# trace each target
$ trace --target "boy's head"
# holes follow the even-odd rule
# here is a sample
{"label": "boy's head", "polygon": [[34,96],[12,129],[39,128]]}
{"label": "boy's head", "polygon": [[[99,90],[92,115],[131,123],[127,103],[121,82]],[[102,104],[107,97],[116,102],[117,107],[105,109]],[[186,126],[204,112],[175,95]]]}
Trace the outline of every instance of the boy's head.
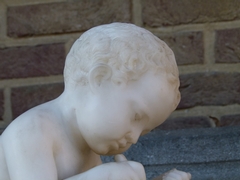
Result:
{"label": "boy's head", "polygon": [[67,57],[64,73],[65,83],[65,88],[71,93],[65,93],[72,96],[71,103],[73,104],[75,114],[81,134],[91,149],[98,154],[117,154],[121,153],[137,142],[138,137],[148,132],[165,121],[170,114],[176,107],[180,100],[178,71],[173,52],[166,44],[151,33],[144,29],[131,24],[121,23],[114,23],[112,24],[99,26],[91,29],[83,34],[74,44]]}
{"label": "boy's head", "polygon": [[178,75],[178,71],[173,52],[165,43],[148,31],[132,24],[122,23],[113,23],[111,24],[103,25],[93,28],[82,34],[82,35],[73,45],[67,57],[65,65],[64,74],[65,86],[66,88],[77,85],[84,86],[89,85],[89,73],[95,66],[103,66],[105,65],[110,67],[112,71],[110,79],[113,83],[118,84],[122,82],[126,83],[132,80],[136,80],[149,69],[163,73],[165,73],[168,80],[178,87],[179,83]]}

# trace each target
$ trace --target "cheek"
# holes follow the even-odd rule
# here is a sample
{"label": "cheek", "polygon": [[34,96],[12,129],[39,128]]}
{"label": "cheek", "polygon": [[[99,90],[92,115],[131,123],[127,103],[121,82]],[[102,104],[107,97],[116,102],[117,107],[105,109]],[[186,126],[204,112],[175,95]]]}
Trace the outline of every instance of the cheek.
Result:
{"label": "cheek", "polygon": [[153,112],[150,114],[154,115],[151,117],[153,118],[152,121],[153,122],[151,128],[154,128],[159,125],[163,123],[169,116],[176,107],[176,102],[175,93],[174,95],[170,93],[163,93],[162,92],[161,97],[155,98],[152,104],[153,105],[148,107],[151,107],[151,110],[149,111]]}
{"label": "cheek", "polygon": [[125,103],[125,101],[117,99],[116,101],[107,101],[103,102],[97,101],[94,102],[94,106],[89,107],[85,117],[81,118],[87,121],[83,123],[86,123],[86,127],[90,132],[94,132],[94,136],[98,136],[98,138],[110,140],[122,137],[129,127],[130,129],[130,111],[128,106],[129,105]]}
{"label": "cheek", "polygon": [[176,95],[177,93],[174,106],[174,109],[176,109],[178,105],[179,104],[181,99],[181,95],[179,91],[177,91]]}
{"label": "cheek", "polygon": [[87,121],[85,128],[84,126],[84,131],[90,133],[90,135],[91,137],[96,139],[96,141],[101,142],[110,141],[121,138],[129,126],[129,124],[124,123],[120,115],[116,116],[111,116],[110,117],[111,113],[108,113],[104,116],[91,115]]}

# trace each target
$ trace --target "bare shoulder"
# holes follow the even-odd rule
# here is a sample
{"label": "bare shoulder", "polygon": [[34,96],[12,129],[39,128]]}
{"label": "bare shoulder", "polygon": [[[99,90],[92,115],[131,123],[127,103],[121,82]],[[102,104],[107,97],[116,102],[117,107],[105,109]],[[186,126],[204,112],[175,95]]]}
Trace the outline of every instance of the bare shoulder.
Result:
{"label": "bare shoulder", "polygon": [[56,132],[57,128],[57,120],[58,118],[55,112],[50,108],[49,109],[47,103],[45,106],[45,104],[36,107],[24,113],[14,120],[6,129],[2,134],[3,142],[5,138],[10,139],[14,139],[14,141],[18,140],[22,140],[21,141],[25,138],[29,140],[32,138],[38,139],[39,140],[46,137],[50,140]]}
{"label": "bare shoulder", "polygon": [[49,105],[45,104],[46,105],[41,105],[28,111],[20,116],[11,123],[3,133],[1,137],[2,143],[3,152],[3,156],[6,161],[7,167],[12,179],[19,179],[19,177],[23,177],[20,179],[57,179],[57,175],[56,166],[54,159],[54,150],[55,138],[57,134],[57,120],[58,116],[54,112],[54,108],[51,109]]}

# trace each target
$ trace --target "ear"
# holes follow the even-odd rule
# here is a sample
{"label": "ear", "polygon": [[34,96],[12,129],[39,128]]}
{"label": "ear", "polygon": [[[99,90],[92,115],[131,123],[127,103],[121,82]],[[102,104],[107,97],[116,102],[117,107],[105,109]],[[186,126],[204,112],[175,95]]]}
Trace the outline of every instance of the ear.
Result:
{"label": "ear", "polygon": [[101,63],[100,63],[96,65],[90,70],[88,77],[90,87],[93,92],[102,85],[103,82],[111,78],[112,74],[112,70],[108,65]]}

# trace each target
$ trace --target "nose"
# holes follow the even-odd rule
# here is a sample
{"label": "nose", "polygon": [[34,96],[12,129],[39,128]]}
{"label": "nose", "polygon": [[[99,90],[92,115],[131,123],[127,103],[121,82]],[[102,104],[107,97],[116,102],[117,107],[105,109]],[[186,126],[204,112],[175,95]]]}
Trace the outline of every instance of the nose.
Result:
{"label": "nose", "polygon": [[133,130],[133,132],[131,134],[131,142],[132,144],[136,144],[138,140],[141,133],[141,131],[139,130],[135,130],[137,129]]}

